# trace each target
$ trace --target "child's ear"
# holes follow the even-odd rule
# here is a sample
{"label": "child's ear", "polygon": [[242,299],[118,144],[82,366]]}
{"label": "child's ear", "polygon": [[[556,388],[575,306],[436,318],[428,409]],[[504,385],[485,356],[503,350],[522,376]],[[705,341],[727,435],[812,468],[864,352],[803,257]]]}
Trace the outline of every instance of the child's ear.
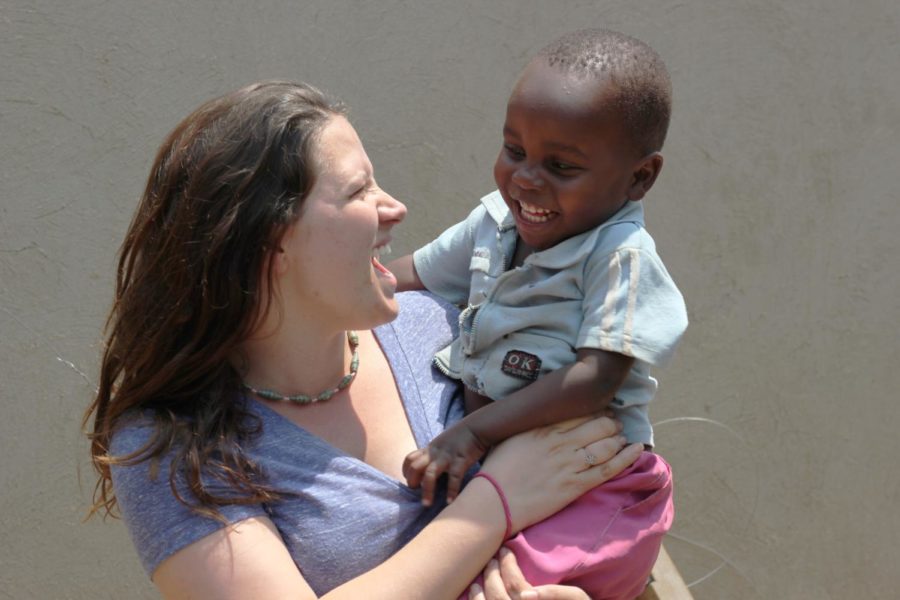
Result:
{"label": "child's ear", "polygon": [[663,156],[658,152],[654,152],[640,159],[633,171],[631,183],[626,196],[632,201],[636,201],[641,200],[654,184],[663,166]]}

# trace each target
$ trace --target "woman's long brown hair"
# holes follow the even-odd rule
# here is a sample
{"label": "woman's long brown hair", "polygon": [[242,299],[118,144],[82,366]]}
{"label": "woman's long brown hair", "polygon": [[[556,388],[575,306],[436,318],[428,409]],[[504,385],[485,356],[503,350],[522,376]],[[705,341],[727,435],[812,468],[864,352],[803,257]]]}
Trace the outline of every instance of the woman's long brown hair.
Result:
{"label": "woman's long brown hair", "polygon": [[[313,144],[326,122],[344,110],[310,85],[284,82],[265,82],[251,85],[202,105],[175,128],[158,151],[144,192],[120,251],[114,302],[106,327],[107,340],[101,363],[98,392],[84,419],[85,425],[94,417],[89,435],[93,463],[99,474],[91,513],[115,514],[116,500],[111,479],[111,465],[132,465],[171,452],[170,486],[179,500],[206,514],[218,516],[218,505],[262,502],[277,497],[277,491],[268,486],[259,468],[242,451],[243,444],[259,432],[259,422],[244,408],[239,391],[240,377],[229,362],[238,344],[250,334],[269,305],[269,255],[289,225],[297,219],[300,204],[314,184]],[[125,456],[110,455],[111,439],[126,417],[151,418],[155,431],[144,448]],[[215,493],[203,480],[224,483],[230,494]],[[183,497],[175,480],[182,476],[193,499]]]}

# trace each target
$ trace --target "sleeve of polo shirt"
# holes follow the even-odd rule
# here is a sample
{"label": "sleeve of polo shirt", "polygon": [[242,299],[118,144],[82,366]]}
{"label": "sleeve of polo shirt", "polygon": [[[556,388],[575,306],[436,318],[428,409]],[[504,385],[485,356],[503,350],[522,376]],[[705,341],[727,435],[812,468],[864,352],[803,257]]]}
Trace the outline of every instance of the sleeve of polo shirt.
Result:
{"label": "sleeve of polo shirt", "polygon": [[621,248],[610,254],[588,262],[584,277],[585,296],[583,306],[583,320],[576,346],[580,348],[595,348],[630,356],[655,366],[661,366],[669,361],[687,326],[687,314],[683,298],[657,255],[653,252],[638,248]]}
{"label": "sleeve of polo shirt", "polygon": [[478,205],[465,220],[447,229],[438,238],[413,253],[413,258],[416,272],[426,289],[452,303],[458,305],[463,304],[468,300],[471,280],[470,267],[474,245],[475,229],[487,213],[483,205]]}

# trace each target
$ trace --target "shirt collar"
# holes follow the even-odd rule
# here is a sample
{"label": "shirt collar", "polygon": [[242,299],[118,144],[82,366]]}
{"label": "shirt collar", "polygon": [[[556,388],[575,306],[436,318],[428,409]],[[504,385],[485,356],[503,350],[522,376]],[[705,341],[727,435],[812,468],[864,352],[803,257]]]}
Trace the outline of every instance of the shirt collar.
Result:
{"label": "shirt collar", "polygon": [[514,227],[515,225],[514,217],[509,210],[499,191],[495,191],[481,198],[482,205],[484,205],[489,215],[495,222],[501,232]]}
{"label": "shirt collar", "polygon": [[560,269],[568,267],[584,259],[596,248],[599,237],[604,230],[616,224],[631,222],[643,227],[643,210],[641,202],[635,201],[628,201],[619,211],[602,224],[592,229],[567,239],[545,250],[533,253],[525,261],[541,267]]}

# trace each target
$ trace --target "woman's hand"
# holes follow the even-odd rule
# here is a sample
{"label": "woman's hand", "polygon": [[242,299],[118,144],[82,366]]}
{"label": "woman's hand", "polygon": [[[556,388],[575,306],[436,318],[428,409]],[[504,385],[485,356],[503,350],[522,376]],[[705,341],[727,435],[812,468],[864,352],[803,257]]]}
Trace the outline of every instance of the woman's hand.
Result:
{"label": "woman's hand", "polygon": [[475,583],[470,587],[468,595],[469,600],[590,600],[589,596],[581,589],[573,586],[555,585],[548,585],[533,587],[526,581],[518,565],[514,554],[506,548],[501,548],[497,558],[491,560],[484,571],[484,588]]}
{"label": "woman's hand", "polygon": [[585,417],[535,429],[512,437],[500,444],[490,453],[482,469],[498,482],[508,501],[512,534],[556,512],[590,489],[612,478],[629,466],[639,457],[643,449],[641,443],[625,447],[626,441],[620,434],[621,424],[607,417]]}

